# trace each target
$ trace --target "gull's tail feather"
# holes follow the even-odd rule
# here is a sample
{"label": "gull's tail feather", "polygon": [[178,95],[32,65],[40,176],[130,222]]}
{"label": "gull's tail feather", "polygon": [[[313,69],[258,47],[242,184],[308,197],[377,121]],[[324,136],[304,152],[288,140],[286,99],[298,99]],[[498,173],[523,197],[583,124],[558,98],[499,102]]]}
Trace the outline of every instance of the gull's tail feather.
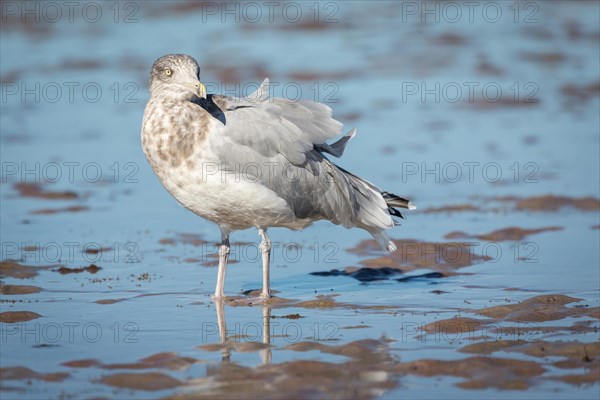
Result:
{"label": "gull's tail feather", "polygon": [[398,217],[404,219],[404,218],[400,211],[394,207],[397,207],[405,209],[412,210],[416,209],[416,206],[410,201],[404,198],[398,196],[394,194],[385,191],[381,193],[385,201],[388,206],[388,211],[390,215]]}
{"label": "gull's tail feather", "polygon": [[393,252],[397,250],[397,247],[385,232],[381,231],[378,232],[374,231],[370,231],[371,235],[379,242],[381,246],[390,252]]}
{"label": "gull's tail feather", "polygon": [[417,208],[413,203],[406,199],[394,194],[387,192],[383,191],[381,193],[383,197],[387,204],[391,207],[398,207],[406,209],[413,210]]}
{"label": "gull's tail feather", "polygon": [[[334,166],[343,174],[349,184],[349,193],[352,193],[351,200],[355,204],[353,220],[348,226],[357,226],[370,231],[372,227],[378,230],[373,235],[382,229],[388,229],[399,224],[389,216],[395,217],[404,218],[401,213],[396,207],[411,210],[416,209],[416,206],[408,200],[399,196],[382,190],[364,179],[357,176],[349,172],[338,166]],[[351,138],[352,131],[347,135]]]}
{"label": "gull's tail feather", "polygon": [[[412,210],[416,209],[416,206],[408,200],[399,196],[388,192],[383,191],[380,193],[388,207],[387,210],[390,215],[394,217],[404,218],[400,211],[394,207]],[[397,250],[397,246],[392,241],[383,231],[375,232],[370,232],[377,241],[386,249],[390,252],[393,252]],[[394,225],[400,225],[398,221],[394,221]]]}
{"label": "gull's tail feather", "polygon": [[[328,185],[339,190],[326,192],[320,205],[329,205],[327,209],[323,210],[323,218],[331,221],[336,224],[340,224],[348,228],[357,227],[365,230],[371,234],[383,247],[391,252],[397,250],[396,246],[385,233],[386,229],[390,229],[399,224],[393,217],[403,217],[398,208],[413,210],[415,206],[408,200],[380,189],[368,181],[353,174],[323,158],[323,165],[327,168],[327,172],[333,179],[328,181]],[[351,131],[343,138],[347,138],[333,149],[342,149],[346,142],[355,134]],[[322,149],[315,148],[330,153]]]}

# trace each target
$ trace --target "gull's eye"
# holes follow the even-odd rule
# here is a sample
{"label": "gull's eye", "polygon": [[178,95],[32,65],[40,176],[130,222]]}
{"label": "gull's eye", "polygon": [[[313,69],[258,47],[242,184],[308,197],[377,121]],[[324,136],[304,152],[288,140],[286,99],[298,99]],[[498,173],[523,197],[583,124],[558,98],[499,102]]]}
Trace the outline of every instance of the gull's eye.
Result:
{"label": "gull's eye", "polygon": [[164,70],[165,75],[170,76],[172,75],[172,70],[168,68]]}

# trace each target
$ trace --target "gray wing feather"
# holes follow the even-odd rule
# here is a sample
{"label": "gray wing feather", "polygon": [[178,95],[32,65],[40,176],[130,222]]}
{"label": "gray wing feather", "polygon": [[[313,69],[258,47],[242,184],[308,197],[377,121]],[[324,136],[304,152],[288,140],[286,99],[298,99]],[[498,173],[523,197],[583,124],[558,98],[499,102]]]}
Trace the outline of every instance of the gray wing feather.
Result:
{"label": "gray wing feather", "polygon": [[256,92],[244,98],[220,97],[225,100],[226,125],[218,132],[226,137],[225,144],[216,150],[225,167],[235,169],[234,163],[245,165],[254,164],[263,171],[255,178],[286,201],[298,219],[327,219],[347,227],[360,227],[369,231],[375,236],[394,225],[380,190],[370,183],[341,169],[327,159],[322,153],[326,152],[337,157],[342,155],[347,143],[356,134],[354,129],[333,144],[327,144],[326,140],[336,137],[341,133],[342,124],[333,118],[330,108],[322,104],[307,101],[291,102],[280,98],[268,99],[268,79]]}
{"label": "gray wing feather", "polygon": [[341,133],[342,123],[332,118],[332,111],[327,105],[308,101],[291,101],[279,98],[268,98],[269,82],[266,78],[263,83],[255,92],[244,98],[239,98],[220,96],[226,103],[225,109],[227,121],[227,135],[240,144],[247,146],[266,156],[273,156],[279,153],[288,159],[292,164],[301,165],[306,161],[306,152],[313,149],[315,145],[325,144],[326,140],[334,138]]}
{"label": "gray wing feather", "polygon": [[244,98],[244,100],[252,102],[261,102],[267,100],[269,96],[270,82],[269,78],[265,78],[261,84],[256,91],[249,95]]}
{"label": "gray wing feather", "polygon": [[319,145],[315,145],[316,149],[322,152],[325,152],[332,155],[337,158],[342,156],[346,146],[350,139],[354,137],[356,133],[356,129],[353,129],[340,139],[334,143],[330,144],[324,143]]}

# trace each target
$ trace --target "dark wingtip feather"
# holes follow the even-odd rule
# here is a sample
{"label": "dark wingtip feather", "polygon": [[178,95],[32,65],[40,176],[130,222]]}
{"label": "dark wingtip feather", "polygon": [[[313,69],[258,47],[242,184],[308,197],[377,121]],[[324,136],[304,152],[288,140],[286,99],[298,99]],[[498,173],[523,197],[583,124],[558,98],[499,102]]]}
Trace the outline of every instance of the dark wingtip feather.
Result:
{"label": "dark wingtip feather", "polygon": [[398,217],[404,219],[404,218],[400,211],[392,207],[388,207],[388,211],[390,214],[390,215]]}

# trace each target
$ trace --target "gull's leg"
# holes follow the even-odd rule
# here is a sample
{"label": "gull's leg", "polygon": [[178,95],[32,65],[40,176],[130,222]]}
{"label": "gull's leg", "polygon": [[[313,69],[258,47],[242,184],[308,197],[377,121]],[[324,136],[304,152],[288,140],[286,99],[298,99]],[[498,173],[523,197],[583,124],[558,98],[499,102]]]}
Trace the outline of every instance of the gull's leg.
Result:
{"label": "gull's leg", "polygon": [[219,332],[220,340],[221,343],[225,343],[228,340],[227,335],[227,329],[226,322],[224,316],[224,302],[222,298],[218,298],[214,300],[215,308],[217,315],[217,320]]}
{"label": "gull's leg", "polygon": [[263,268],[263,287],[261,295],[262,298],[267,299],[271,297],[270,282],[270,259],[271,243],[266,231],[266,229],[258,229],[258,232],[262,239],[260,246],[262,254]]}
{"label": "gull's leg", "polygon": [[222,232],[222,238],[221,245],[219,251],[219,264],[218,269],[217,282],[215,291],[214,298],[218,299],[222,299],[224,296],[224,287],[225,273],[227,265],[230,249],[229,234]]}

